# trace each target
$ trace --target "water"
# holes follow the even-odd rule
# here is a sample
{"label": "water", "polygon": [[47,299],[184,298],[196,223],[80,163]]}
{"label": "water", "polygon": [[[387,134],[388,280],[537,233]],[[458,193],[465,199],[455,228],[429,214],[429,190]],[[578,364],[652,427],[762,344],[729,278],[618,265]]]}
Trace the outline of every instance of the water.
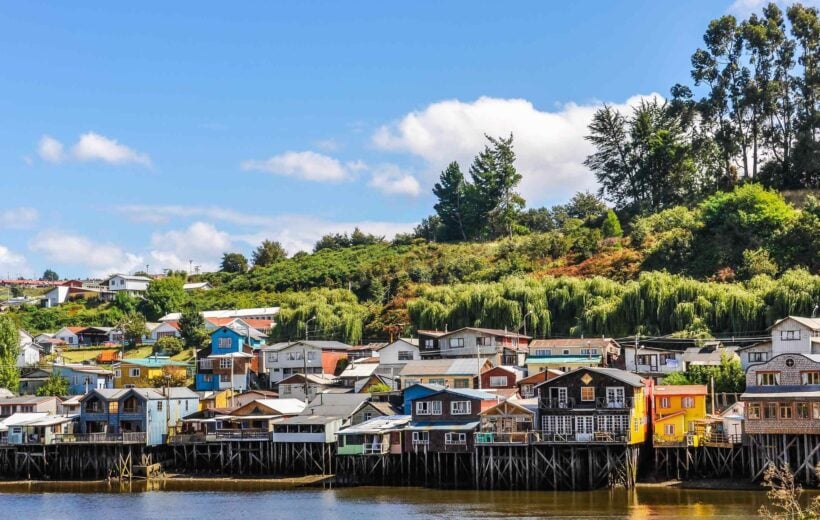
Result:
{"label": "water", "polygon": [[759,507],[767,502],[764,492],[756,491],[687,490],[671,488],[640,488],[636,490],[603,490],[591,492],[502,492],[433,490],[420,488],[368,487],[333,489],[282,489],[265,482],[206,482],[173,481],[135,484],[129,489],[119,489],[117,485],[60,483],[7,485],[0,486],[0,518],[44,520],[54,519],[111,520],[127,520],[142,518],[175,520],[215,518],[222,519],[235,518],[361,520],[500,518],[555,518],[568,519],[591,518],[646,520],[707,518],[746,519],[755,518]]}

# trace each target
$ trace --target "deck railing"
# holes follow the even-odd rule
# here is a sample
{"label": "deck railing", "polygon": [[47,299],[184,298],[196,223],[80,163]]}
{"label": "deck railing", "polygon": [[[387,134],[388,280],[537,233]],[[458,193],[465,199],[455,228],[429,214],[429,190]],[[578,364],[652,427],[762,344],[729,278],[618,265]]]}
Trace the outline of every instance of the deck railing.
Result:
{"label": "deck railing", "polygon": [[533,431],[530,438],[532,443],[610,443],[621,444],[629,442],[629,432],[596,431],[589,433],[560,433],[541,431]]}
{"label": "deck railing", "polygon": [[501,444],[528,444],[530,440],[530,431],[522,431],[520,432],[479,432],[475,433],[475,443],[480,445]]}
{"label": "deck railing", "polygon": [[596,408],[603,409],[628,409],[632,408],[633,403],[634,399],[631,397],[626,397],[618,399],[612,399],[605,397],[598,397],[595,402]]}
{"label": "deck railing", "polygon": [[169,444],[189,444],[202,443],[206,441],[206,433],[196,433],[194,434],[177,434],[169,438]]}
{"label": "deck railing", "polygon": [[54,438],[54,442],[59,444],[68,443],[87,443],[91,444],[98,443],[121,443],[125,444],[134,443],[145,443],[147,439],[146,432],[125,432],[123,433],[83,433],[61,434],[55,434]]}
{"label": "deck railing", "polygon": [[695,446],[695,434],[690,434],[670,435],[664,434],[655,434],[653,437],[653,446],[665,447],[674,447]]}
{"label": "deck railing", "polygon": [[271,432],[260,430],[217,430],[214,436],[216,440],[271,440]]}
{"label": "deck railing", "polygon": [[540,400],[540,407],[544,409],[570,409],[575,407],[576,402],[574,398],[567,398],[563,399],[555,398],[544,398]]}

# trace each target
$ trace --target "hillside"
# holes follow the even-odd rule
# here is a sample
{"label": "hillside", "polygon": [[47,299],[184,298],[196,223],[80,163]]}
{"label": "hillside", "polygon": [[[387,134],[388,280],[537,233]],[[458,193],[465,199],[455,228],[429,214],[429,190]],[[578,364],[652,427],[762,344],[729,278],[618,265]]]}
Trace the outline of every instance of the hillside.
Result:
{"label": "hillside", "polygon": [[[774,319],[789,314],[810,315],[820,299],[820,206],[810,197],[798,208],[777,193],[747,184],[727,193],[719,192],[693,208],[678,206],[624,223],[622,233],[605,233],[605,215],[569,219],[547,232],[530,231],[506,239],[485,242],[439,243],[416,237],[398,237],[392,244],[378,239],[367,245],[325,248],[311,254],[301,253],[243,273],[213,273],[200,276],[216,287],[211,291],[194,293],[191,297],[199,309],[231,308],[276,305],[283,307],[276,335],[280,338],[302,337],[305,321],[314,315],[310,335],[350,341],[412,333],[416,328],[453,328],[468,325],[503,328],[523,328],[525,315],[528,332],[538,335],[580,335],[677,334],[686,336],[763,331]],[[102,304],[90,301],[48,309],[26,308],[14,314],[22,326],[34,331],[53,330],[64,325],[114,324],[123,316],[123,303]]]}

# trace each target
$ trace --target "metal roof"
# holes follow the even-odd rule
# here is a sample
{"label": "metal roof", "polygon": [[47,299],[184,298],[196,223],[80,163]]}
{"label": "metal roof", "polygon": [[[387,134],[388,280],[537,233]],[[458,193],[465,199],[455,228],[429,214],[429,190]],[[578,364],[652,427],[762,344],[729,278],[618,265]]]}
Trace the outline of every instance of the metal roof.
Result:
{"label": "metal roof", "polygon": [[430,431],[434,430],[455,431],[467,431],[476,429],[480,425],[478,421],[466,423],[440,422],[430,423],[432,422],[412,422],[407,425],[407,430],[417,430]]}
{"label": "metal roof", "polygon": [[408,415],[392,415],[388,416],[377,417],[356,425],[350,426],[336,433],[339,435],[372,434],[378,434],[400,429],[410,422],[412,416]]}
{"label": "metal roof", "polygon": [[480,366],[484,365],[483,359],[480,363],[474,358],[455,358],[451,359],[440,359],[418,360],[408,361],[400,372],[399,376],[428,376],[451,375],[467,375],[474,376],[478,375]]}

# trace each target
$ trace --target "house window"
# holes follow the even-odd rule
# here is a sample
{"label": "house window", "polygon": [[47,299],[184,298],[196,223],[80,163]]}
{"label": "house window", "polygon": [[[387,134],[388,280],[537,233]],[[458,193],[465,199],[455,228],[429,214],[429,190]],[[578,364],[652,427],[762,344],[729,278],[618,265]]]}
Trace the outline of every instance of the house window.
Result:
{"label": "house window", "polygon": [[763,414],[763,419],[777,419],[777,403],[764,403]]}
{"label": "house window", "polygon": [[775,386],[780,384],[780,372],[757,372],[757,386]]}
{"label": "house window", "polygon": [[595,400],[595,387],[583,387],[580,389],[581,401],[587,401],[587,402]]}
{"label": "house window", "polygon": [[570,350],[568,349],[563,349],[563,355],[568,355],[570,354]]}
{"label": "house window", "polygon": [[559,434],[572,434],[572,416],[542,416],[542,428],[546,433]]}
{"label": "house window", "polygon": [[447,432],[445,435],[445,445],[462,445],[466,444],[466,433]]}
{"label": "house window", "polygon": [[812,371],[808,372],[803,372],[801,375],[803,385],[820,385],[820,371]]}
{"label": "house window", "polygon": [[538,357],[542,357],[551,356],[551,349],[535,349],[534,352],[534,356]]}
{"label": "house window", "polygon": [[398,360],[401,361],[408,361],[413,360],[414,356],[414,352],[412,351],[399,351],[398,354]]}
{"label": "house window", "polygon": [[668,424],[664,425],[664,434],[668,436],[671,436],[675,434],[675,425],[673,424]]}
{"label": "house window", "polygon": [[414,431],[412,434],[412,443],[415,444],[425,445],[429,444],[429,432],[423,431],[424,432]]}
{"label": "house window", "polygon": [[682,404],[683,408],[694,408],[695,404],[695,401],[693,397],[684,397],[682,400]]}
{"label": "house window", "polygon": [[787,403],[781,403],[779,407],[779,412],[780,419],[792,419],[792,406]]}
{"label": "house window", "polygon": [[796,418],[801,419],[810,419],[810,413],[809,404],[804,402],[795,403],[795,414]]}
{"label": "house window", "polygon": [[267,360],[269,363],[273,363],[278,362],[278,353],[276,352],[269,352],[267,355]]}
{"label": "house window", "polygon": [[649,363],[649,356],[647,355],[638,355],[637,358],[637,364],[640,365],[648,365]]}
{"label": "house window", "polygon": [[471,401],[452,401],[451,404],[451,415],[467,415],[471,413]]}
{"label": "house window", "polygon": [[767,360],[768,354],[765,352],[749,352],[748,355],[749,362],[763,362]]}
{"label": "house window", "polygon": [[163,402],[161,401],[157,401],[157,411],[163,411]]}
{"label": "house window", "polygon": [[130,368],[129,371],[129,376],[133,378],[140,377],[140,369],[138,368]]}
{"label": "house window", "polygon": [[434,348],[434,340],[432,339],[427,339],[424,341],[424,345],[425,349],[430,349]]}
{"label": "house window", "polygon": [[441,401],[417,401],[416,404],[416,415],[441,415]]}
{"label": "house window", "polygon": [[364,421],[368,421],[372,419],[373,417],[373,413],[371,412],[365,412],[363,415],[363,419]]}
{"label": "house window", "polygon": [[760,419],[761,407],[760,403],[749,403],[748,410],[747,414],[749,419],[755,420]]}
{"label": "house window", "polygon": [[659,354],[659,364],[665,366],[669,364],[668,361],[672,360],[676,359],[675,358],[674,354]]}
{"label": "house window", "polygon": [[668,397],[662,397],[661,400],[660,407],[663,408],[669,408],[670,406],[670,402]]}
{"label": "house window", "polygon": [[598,349],[596,348],[585,348],[580,351],[581,355],[587,356],[598,355]]}
{"label": "house window", "polygon": [[476,337],[476,346],[493,346],[493,338],[491,337]]}
{"label": "house window", "polygon": [[289,361],[293,361],[302,360],[302,353],[301,351],[297,351],[295,352],[289,352],[287,356],[287,360]]}
{"label": "house window", "polygon": [[490,386],[493,387],[506,387],[508,378],[505,376],[491,376],[490,379]]}
{"label": "house window", "polygon": [[452,348],[463,348],[464,346],[464,338],[451,338],[449,341],[449,347]]}
{"label": "house window", "polygon": [[220,369],[227,369],[231,368],[231,363],[232,359],[230,358],[221,358],[219,364]]}
{"label": "house window", "polygon": [[442,405],[441,401],[432,401],[430,402],[431,406],[431,415],[441,415],[442,413]]}
{"label": "house window", "polygon": [[223,338],[218,338],[218,348],[231,348],[233,343],[232,339],[229,337],[221,337]]}
{"label": "house window", "polygon": [[433,378],[432,378],[428,380],[428,384],[433,384],[443,386],[447,385],[445,379]]}
{"label": "house window", "polygon": [[279,388],[281,388],[281,391],[282,395],[290,395],[291,393],[291,386],[289,385],[283,385]]}
{"label": "house window", "polygon": [[606,401],[608,407],[624,407],[626,403],[625,402],[625,391],[623,387],[607,387],[606,392]]}
{"label": "house window", "polygon": [[119,368],[114,370],[114,377],[117,378],[121,378],[121,368],[120,370]]}
{"label": "house window", "polygon": [[202,374],[203,382],[210,383],[208,382],[212,382],[212,374]]}
{"label": "house window", "polygon": [[307,351],[307,359],[308,361],[312,361],[316,359],[316,352],[314,351]]}
{"label": "house window", "polygon": [[801,338],[800,334],[801,330],[785,330],[780,332],[781,337],[781,341],[797,341]]}

